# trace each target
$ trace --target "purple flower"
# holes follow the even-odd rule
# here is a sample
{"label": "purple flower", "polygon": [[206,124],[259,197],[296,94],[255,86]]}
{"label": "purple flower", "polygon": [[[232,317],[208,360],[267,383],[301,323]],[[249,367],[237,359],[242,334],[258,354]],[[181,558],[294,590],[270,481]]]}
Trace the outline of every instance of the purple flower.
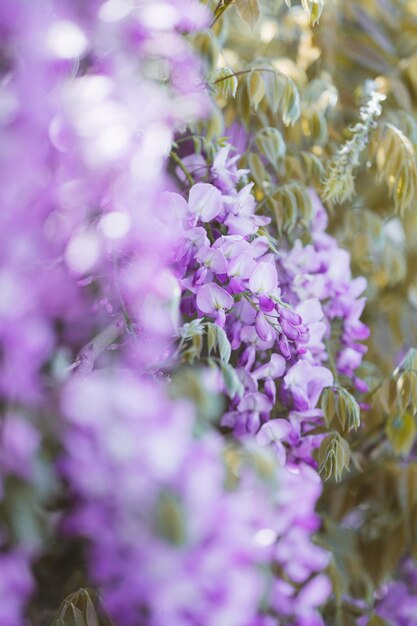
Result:
{"label": "purple flower", "polygon": [[9,413],[3,419],[0,425],[0,469],[2,473],[12,473],[25,479],[30,480],[34,469],[33,464],[35,452],[39,447],[40,443],[40,434],[28,421],[18,414]]}
{"label": "purple flower", "polygon": [[275,419],[269,421],[261,427],[256,437],[257,443],[262,446],[271,446],[277,458],[278,463],[281,467],[285,465],[286,457],[286,451],[281,441],[287,436],[291,429],[291,427],[288,421],[283,419]]}
{"label": "purple flower", "polygon": [[284,378],[285,387],[291,392],[294,402],[295,409],[302,411],[315,408],[320,395],[323,389],[333,384],[333,376],[329,369],[320,366],[312,365],[308,360],[300,360],[290,368]]}
{"label": "purple flower", "polygon": [[190,189],[188,205],[192,213],[203,222],[209,222],[218,216],[222,209],[222,197],[220,191],[212,185],[207,183],[197,183]]}
{"label": "purple flower", "polygon": [[284,373],[286,368],[286,364],[284,358],[280,355],[276,354],[272,354],[269,362],[266,363],[260,366],[253,372],[253,376],[258,379],[270,377],[275,379],[281,377]]}
{"label": "purple flower", "polygon": [[258,335],[261,340],[267,342],[271,340],[274,335],[274,331],[264,314],[260,310],[256,316],[255,325],[256,331]]}
{"label": "purple flower", "polygon": [[[105,606],[123,626],[136,625],[138,612],[145,611],[154,625],[204,623],[209,625],[240,626],[255,618],[261,599],[267,591],[267,580],[258,566],[267,563],[277,534],[274,529],[277,502],[250,469],[241,471],[242,490],[224,490],[225,471],[221,461],[225,450],[221,437],[212,431],[193,437],[193,416],[188,404],[170,401],[161,388],[151,386],[127,371],[97,372],[85,378],[75,378],[69,382],[62,396],[62,407],[67,419],[64,455],[60,466],[75,493],[78,504],[67,523],[67,531],[83,536],[88,543],[90,575],[100,587]],[[246,400],[252,408],[262,410],[265,400],[255,398]]]}
{"label": "purple flower", "polygon": [[9,626],[22,626],[25,622],[24,613],[25,605],[34,590],[34,582],[30,566],[30,559],[23,549],[14,549],[0,553],[0,623]]}
{"label": "purple flower", "polygon": [[299,597],[299,601],[307,607],[317,608],[319,606],[325,603],[331,593],[331,585],[329,579],[323,575],[318,575],[309,581],[300,592]]}
{"label": "purple flower", "polygon": [[225,311],[229,310],[233,305],[234,303],[233,297],[224,289],[214,283],[210,283],[200,287],[197,293],[196,302],[198,307],[202,312],[215,317],[218,323],[222,326],[224,325],[225,317]]}
{"label": "purple flower", "polygon": [[265,262],[259,262],[249,279],[249,288],[253,293],[260,294],[272,295],[277,288],[278,280],[276,268],[273,263]]}

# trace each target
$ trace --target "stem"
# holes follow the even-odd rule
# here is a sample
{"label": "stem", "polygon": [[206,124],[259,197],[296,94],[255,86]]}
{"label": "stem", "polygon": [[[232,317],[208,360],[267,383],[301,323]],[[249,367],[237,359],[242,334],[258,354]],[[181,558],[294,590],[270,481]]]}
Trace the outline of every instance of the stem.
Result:
{"label": "stem", "polygon": [[230,79],[231,75],[236,77],[245,74],[258,71],[261,72],[266,72],[283,75],[281,74],[283,73],[278,70],[270,68],[249,68],[251,69],[242,70],[237,72],[233,72],[233,73],[226,76],[221,77],[215,80],[213,84],[216,84],[225,80]]}
{"label": "stem", "polygon": [[235,0],[219,0],[219,1],[215,10],[214,11],[214,18],[211,24],[210,23],[210,28],[212,28],[220,17],[233,2]]}
{"label": "stem", "polygon": [[116,320],[110,324],[87,344],[81,349],[72,365],[70,366],[70,370],[76,369],[76,375],[87,375],[92,371],[96,360],[119,336],[123,331],[125,327],[124,324],[121,324],[121,320]]}
{"label": "stem", "polygon": [[325,340],[325,344],[328,355],[328,359],[330,367],[331,370],[334,376],[335,382],[336,384],[340,386],[339,378],[338,375],[337,368],[331,348],[329,340]]}
{"label": "stem", "polygon": [[175,152],[171,151],[169,155],[180,168],[183,172],[190,186],[194,186],[195,182],[190,172],[184,164],[182,160]]}
{"label": "stem", "polygon": [[[277,321],[276,325],[270,321],[266,316],[270,317],[272,316],[264,313],[267,322],[272,328],[276,333],[282,332],[281,328]],[[260,312],[260,310],[257,306],[246,293],[243,293],[243,296],[254,309],[258,312]]]}

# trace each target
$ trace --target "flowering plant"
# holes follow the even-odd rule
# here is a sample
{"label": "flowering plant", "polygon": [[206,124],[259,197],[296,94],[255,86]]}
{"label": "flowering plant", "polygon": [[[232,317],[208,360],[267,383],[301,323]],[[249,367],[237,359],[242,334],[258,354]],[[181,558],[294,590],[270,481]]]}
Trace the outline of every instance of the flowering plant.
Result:
{"label": "flowering plant", "polygon": [[416,623],[415,564],[417,374],[414,261],[417,226],[412,208],[417,182],[415,103],[415,7],[412,1],[332,3],[321,0],[264,0],[105,0],[0,1],[0,185],[1,221],[0,386],[2,413],[0,428],[0,623],[6,626],[331,626],[412,626]]}

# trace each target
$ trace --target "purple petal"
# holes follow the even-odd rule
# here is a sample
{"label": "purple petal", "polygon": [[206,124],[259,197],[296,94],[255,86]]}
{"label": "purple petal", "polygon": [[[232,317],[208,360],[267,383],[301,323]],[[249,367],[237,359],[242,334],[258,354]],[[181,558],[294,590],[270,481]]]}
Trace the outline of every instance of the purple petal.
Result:
{"label": "purple petal", "polygon": [[276,289],[278,282],[277,272],[274,264],[265,262],[260,262],[250,277],[249,283],[249,287],[253,293],[264,293],[268,294],[272,292]]}
{"label": "purple petal", "polygon": [[331,592],[331,586],[328,578],[324,575],[318,575],[306,584],[300,592],[298,597],[301,604],[313,607],[318,607],[326,601]]}
{"label": "purple petal", "polygon": [[219,309],[228,310],[233,306],[234,301],[231,295],[224,289],[214,283],[210,283],[202,286],[198,291],[196,299],[198,308],[203,312],[209,314],[215,314]]}
{"label": "purple petal", "polygon": [[270,312],[274,309],[275,305],[274,301],[270,298],[266,296],[260,296],[259,299],[259,305],[261,309],[265,312]]}
{"label": "purple petal", "polygon": [[258,444],[262,446],[266,446],[274,442],[283,440],[290,433],[291,429],[291,425],[287,420],[281,419],[274,419],[262,425],[258,433],[256,438]]}
{"label": "purple petal", "polygon": [[255,325],[256,331],[259,337],[263,341],[269,341],[272,337],[273,331],[270,325],[266,319],[264,314],[260,310],[256,316]]}
{"label": "purple petal", "polygon": [[270,362],[263,365],[256,369],[253,373],[256,379],[261,379],[265,378],[270,377],[275,379],[280,377],[284,374],[286,367],[286,361],[281,355],[277,354],[272,354]]}
{"label": "purple petal", "polygon": [[220,191],[212,185],[207,183],[198,183],[192,187],[189,194],[189,202],[188,202],[190,210],[204,222],[208,222],[214,219],[222,210],[222,197]]}
{"label": "purple petal", "polygon": [[295,340],[299,338],[299,333],[297,329],[290,323],[288,322],[284,319],[280,321],[282,329],[287,338],[291,340]]}
{"label": "purple petal", "polygon": [[279,306],[279,313],[282,318],[290,323],[295,326],[297,326],[301,324],[302,323],[302,319],[299,314],[296,313],[290,309],[282,306]]}

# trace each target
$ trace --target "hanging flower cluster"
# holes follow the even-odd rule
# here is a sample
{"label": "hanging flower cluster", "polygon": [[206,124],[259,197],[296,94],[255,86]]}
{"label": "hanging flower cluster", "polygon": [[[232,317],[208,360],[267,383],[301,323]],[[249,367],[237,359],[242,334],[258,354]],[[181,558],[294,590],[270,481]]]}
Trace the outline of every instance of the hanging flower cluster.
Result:
{"label": "hanging flower cluster", "polygon": [[[179,194],[168,194],[177,219],[183,223],[186,245],[177,251],[177,266],[183,292],[181,307],[183,313],[190,318],[205,316],[224,329],[232,351],[236,356],[237,374],[240,382],[239,393],[232,394],[230,409],[221,420],[222,425],[233,428],[238,436],[259,433],[258,440],[268,444],[271,440],[283,465],[286,451],[277,441],[283,440],[290,445],[290,454],[311,461],[311,450],[321,438],[308,435],[322,415],[316,404],[324,388],[332,386],[335,377],[327,366],[329,357],[326,347],[334,320],[341,326],[339,350],[336,355],[335,375],[341,374],[351,377],[359,366],[367,348],[359,342],[368,336],[369,330],[359,319],[366,300],[359,297],[367,285],[363,278],[351,279],[348,253],[339,248],[335,239],[325,233],[327,221],[324,210],[317,196],[311,191],[315,211],[311,244],[304,245],[298,239],[292,247],[277,250],[265,227],[270,223],[270,218],[256,214],[256,202],[251,192],[252,184],[239,184],[245,173],[236,168],[237,155],[231,157],[230,146],[220,149],[211,166],[198,167],[199,172],[211,172],[207,177],[214,182],[197,182],[190,190],[187,203]],[[278,418],[277,406],[281,406],[281,411],[290,410],[289,421]],[[366,390],[365,382],[355,379],[358,390]],[[301,444],[301,433],[311,441],[310,445]]]}

